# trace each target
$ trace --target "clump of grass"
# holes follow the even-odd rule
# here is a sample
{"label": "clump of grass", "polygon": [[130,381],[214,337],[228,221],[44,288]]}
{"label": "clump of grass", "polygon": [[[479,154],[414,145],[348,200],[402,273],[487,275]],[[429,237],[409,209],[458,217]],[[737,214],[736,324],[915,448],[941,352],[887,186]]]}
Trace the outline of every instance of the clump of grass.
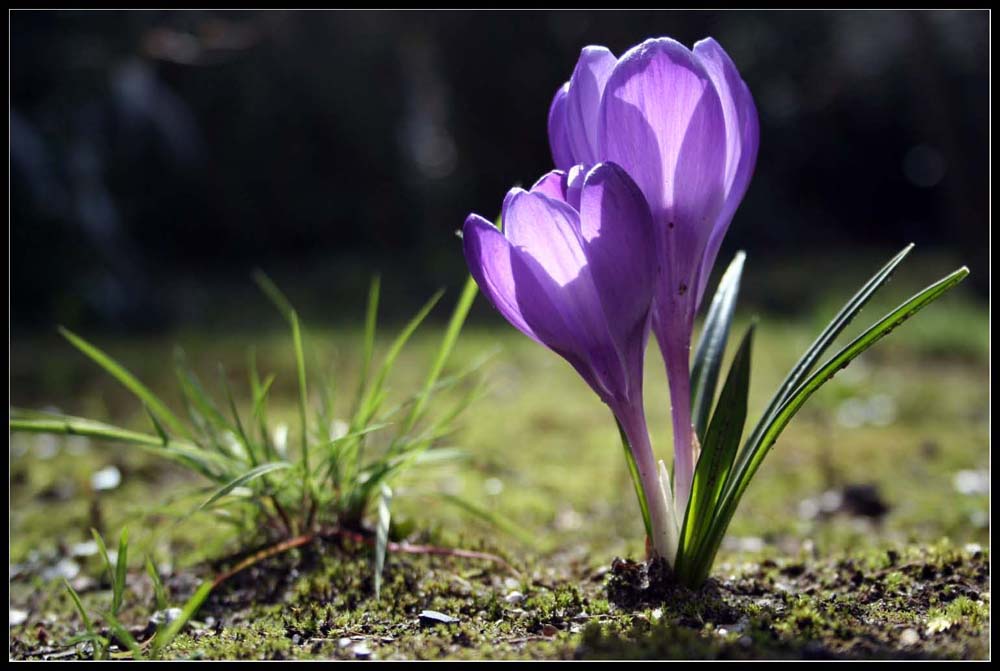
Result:
{"label": "clump of grass", "polygon": [[[64,584],[84,626],[84,633],[73,636],[67,644],[89,643],[92,647],[94,659],[109,659],[112,639],[108,637],[109,632],[120,645],[126,647],[134,660],[159,659],[164,648],[177,636],[196,613],[210,593],[213,586],[210,581],[204,582],[180,609],[178,614],[169,621],[165,617],[161,620],[153,637],[141,645],[125,625],[117,618],[124,603],[126,586],[128,554],[128,530],[124,529],[120,537],[116,559],[112,562],[103,539],[96,531],[92,532],[111,581],[112,595],[110,609],[98,613],[107,626],[107,630],[99,630],[85,608],[75,589],[64,578]],[[166,590],[154,565],[147,556],[146,567],[153,584],[157,611],[166,611],[169,603]]]}
{"label": "clump of grass", "polygon": [[[479,393],[475,386],[450,407],[440,408],[433,402],[437,394],[464,380],[482,361],[446,377],[444,371],[477,290],[471,278],[464,286],[420,388],[399,404],[387,405],[387,381],[400,352],[443,295],[439,290],[408,322],[391,343],[382,360],[376,366],[375,349],[380,283],[375,277],[369,290],[361,354],[361,374],[351,400],[353,410],[345,423],[333,417],[334,383],[307,371],[304,338],[299,315],[282,292],[264,273],[256,272],[255,280],[288,322],[295,359],[298,394],[298,426],[290,441],[287,426],[270,426],[267,403],[275,375],[260,375],[252,349],[249,354],[250,413],[241,413],[225,375],[220,368],[224,397],[220,403],[211,397],[179,355],[175,365],[186,412],[184,419],[106,352],[62,327],[62,336],[135,395],[147,412],[154,433],[135,431],[92,419],[24,410],[12,410],[9,426],[12,431],[75,435],[136,446],[184,466],[211,482],[203,500],[191,513],[210,512],[232,522],[245,544],[260,539],[296,547],[296,541],[337,530],[365,533],[375,548],[375,589],[378,594],[389,538],[394,480],[417,468],[463,458],[461,451],[441,445],[462,412]],[[462,506],[470,513],[500,522],[496,516],[469,502]],[[310,389],[318,388],[319,404],[310,403]],[[441,499],[456,504],[454,496]]]}

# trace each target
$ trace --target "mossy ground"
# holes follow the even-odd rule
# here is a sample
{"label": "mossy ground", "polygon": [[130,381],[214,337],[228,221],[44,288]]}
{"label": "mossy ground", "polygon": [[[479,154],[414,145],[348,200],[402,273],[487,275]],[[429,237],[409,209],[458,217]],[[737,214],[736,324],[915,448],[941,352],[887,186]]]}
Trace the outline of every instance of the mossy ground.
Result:
{"label": "mossy ground", "polygon": [[[988,491],[956,491],[956,474],[989,472],[988,327],[986,308],[959,292],[934,305],[839,375],[797,416],[767,460],[740,507],[709,583],[701,592],[662,591],[628,579],[642,571],[613,557],[643,557],[641,524],[611,417],[567,365],[503,324],[471,324],[459,342],[456,364],[499,348],[484,372],[489,393],[474,405],[449,443],[469,451],[468,463],[397,483],[394,515],[396,534],[418,542],[494,552],[514,568],[478,559],[391,553],[380,600],[374,598],[368,547],[323,542],[284,554],[238,575],[213,593],[191,627],[165,651],[172,658],[359,658],[940,657],[981,658],[989,656]],[[10,600],[26,619],[10,629],[12,658],[87,656],[84,648],[65,645],[82,627],[54,567],[71,558],[84,603],[96,611],[107,607],[108,586],[95,556],[70,558],[93,526],[113,540],[124,524],[130,526],[132,567],[122,621],[142,633],[153,609],[152,587],[140,564],[146,554],[160,565],[175,604],[247,547],[208,514],[177,520],[205,495],[184,471],[127,448],[75,439],[17,435],[11,437]],[[236,335],[186,331],[141,338],[92,338],[171,402],[177,401],[170,363],[173,343],[183,346],[195,370],[210,372],[223,360],[234,383],[243,378],[246,347],[255,342],[262,370],[276,372],[274,416],[295,423],[293,359],[285,333],[263,328]],[[141,407],[64,342],[43,336],[12,340],[12,406],[58,409],[146,429]],[[812,299],[792,317],[782,309],[797,300],[792,290],[763,304],[754,358],[750,414],[754,419],[788,367],[834,310],[832,298]],[[307,330],[311,359],[334,364],[333,375],[353,390],[358,333],[350,326]],[[650,348],[646,407],[659,456],[669,457],[668,406],[660,359]],[[429,495],[437,488],[460,494],[515,521],[534,541],[525,545]],[[432,325],[418,335],[392,374],[392,388],[401,396],[417,386],[437,339]],[[823,492],[844,494],[856,485],[871,485],[878,507],[823,504]],[[870,321],[919,283],[904,274],[859,321]],[[109,464],[120,469],[123,484],[112,491],[91,491],[90,475]],[[419,614],[428,608],[459,619],[455,624],[422,625]],[[926,283],[934,272],[922,268],[918,278]]]}

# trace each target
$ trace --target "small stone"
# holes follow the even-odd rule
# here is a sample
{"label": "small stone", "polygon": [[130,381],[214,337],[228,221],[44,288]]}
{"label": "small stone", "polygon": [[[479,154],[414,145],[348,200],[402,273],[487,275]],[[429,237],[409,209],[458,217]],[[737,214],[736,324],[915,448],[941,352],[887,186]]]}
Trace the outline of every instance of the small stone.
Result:
{"label": "small stone", "polygon": [[356,659],[368,659],[372,658],[372,651],[367,642],[364,641],[357,644],[351,649]]}
{"label": "small stone", "polygon": [[552,637],[559,633],[559,628],[551,624],[544,624],[541,631],[544,636],[548,637]]}
{"label": "small stone", "polygon": [[10,608],[9,611],[9,626],[12,627],[18,626],[24,623],[28,617],[28,612],[20,609]]}
{"label": "small stone", "polygon": [[149,619],[149,623],[154,627],[165,626],[170,624],[179,618],[182,614],[182,609],[174,607],[155,612]]}
{"label": "small stone", "polygon": [[71,556],[76,557],[88,557],[97,554],[98,550],[98,546],[95,540],[90,540],[74,544],[70,549]]}
{"label": "small stone", "polygon": [[419,618],[420,624],[424,626],[433,626],[443,624],[454,624],[459,622],[459,619],[437,611],[431,610],[425,610],[420,613]]}
{"label": "small stone", "polygon": [[512,604],[517,604],[522,602],[526,598],[521,592],[517,591],[512,591],[505,596],[504,599],[507,603]]}
{"label": "small stone", "polygon": [[42,573],[43,580],[53,580],[61,578],[71,580],[79,574],[81,566],[71,559],[66,558],[61,560],[56,564],[45,569]]}
{"label": "small stone", "polygon": [[979,557],[982,553],[982,546],[977,543],[967,543],[964,547],[965,552],[975,557]]}
{"label": "small stone", "polygon": [[352,639],[348,637],[343,637],[338,640],[338,648],[345,648],[349,646],[353,643]]}
{"label": "small stone", "polygon": [[94,473],[91,478],[91,487],[96,491],[112,490],[116,488],[120,485],[122,478],[121,473],[117,467],[111,465]]}
{"label": "small stone", "polygon": [[900,635],[900,644],[904,646],[912,646],[917,644],[920,640],[919,632],[912,628],[905,628]]}

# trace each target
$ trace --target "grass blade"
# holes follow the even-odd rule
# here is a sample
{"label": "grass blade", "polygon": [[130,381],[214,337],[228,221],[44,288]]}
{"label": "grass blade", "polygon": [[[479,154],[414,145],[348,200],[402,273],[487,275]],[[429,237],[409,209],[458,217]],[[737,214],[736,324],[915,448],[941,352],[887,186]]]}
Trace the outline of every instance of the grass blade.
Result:
{"label": "grass blade", "polygon": [[175,433],[191,439],[191,435],[187,428],[179,419],[157,396],[126,369],[104,352],[67,329],[60,326],[58,331],[75,347],[116,379],[142,401],[157,418],[171,429]]}
{"label": "grass blade", "polygon": [[692,419],[700,442],[704,443],[722,362],[730,330],[733,315],[737,301],[741,277],[746,256],[741,250],[736,255],[722,277],[711,304],[696,350],[691,375],[692,405]]}
{"label": "grass blade", "polygon": [[231,463],[220,455],[208,452],[187,443],[172,440],[164,447],[161,437],[128,430],[93,420],[61,415],[52,415],[42,416],[36,415],[23,417],[16,416],[9,419],[9,427],[12,431],[84,436],[135,445],[159,456],[181,464],[212,480],[217,480],[221,473],[231,468]]}
{"label": "grass blade", "polygon": [[378,514],[376,531],[374,587],[377,601],[380,597],[382,578],[388,544],[388,538],[391,519],[390,506],[392,498],[392,489],[387,485],[382,483],[378,506]]}
{"label": "grass blade", "polygon": [[113,582],[112,614],[117,615],[121,608],[124,598],[127,574],[128,536],[128,529],[124,528],[120,537]]}
{"label": "grass blade", "polygon": [[118,621],[114,613],[103,613],[109,627],[117,639],[129,649],[135,660],[142,660],[144,657],[141,647],[136,640],[124,625]]}
{"label": "grass blade", "polygon": [[164,648],[168,646],[194,616],[212,591],[213,586],[212,581],[205,581],[199,587],[194,594],[184,605],[181,610],[181,614],[164,629],[155,635],[151,644],[152,655],[155,659]]}
{"label": "grass blade", "polygon": [[64,584],[75,606],[82,619],[86,631],[88,635],[96,639],[98,637],[95,631],[91,620],[83,606],[79,596],[65,577],[63,580]]}
{"label": "grass blade", "polygon": [[161,611],[169,607],[169,599],[161,578],[152,560],[147,555],[145,563],[147,573],[151,580],[154,592],[155,602],[157,611]]}
{"label": "grass blade", "polygon": [[488,510],[466,499],[455,495],[439,492],[437,497],[486,522],[497,529],[515,538],[525,545],[531,548],[537,547],[537,543],[534,537],[528,532],[508,518],[496,512]]}
{"label": "grass blade", "polygon": [[360,374],[356,400],[356,410],[361,408],[365,395],[365,391],[374,354],[377,318],[380,292],[380,277],[376,275],[372,280],[370,285],[366,310]]}
{"label": "grass blade", "polygon": [[408,432],[421,417],[430,395],[452,351],[476,296],[479,288],[471,274],[467,279],[450,319],[445,332],[426,379],[423,388],[404,423],[403,433]]}
{"label": "grass blade", "polygon": [[294,465],[289,462],[270,462],[256,467],[237,477],[227,483],[217,490],[193,512],[198,512],[206,508],[231,492],[231,491],[271,472],[284,469],[290,468]]}
{"label": "grass blade", "polygon": [[91,528],[91,533],[98,547],[99,552],[105,564],[109,582],[113,584],[115,577],[115,570],[110,560],[109,554],[107,550],[106,545],[103,539],[96,529]]}

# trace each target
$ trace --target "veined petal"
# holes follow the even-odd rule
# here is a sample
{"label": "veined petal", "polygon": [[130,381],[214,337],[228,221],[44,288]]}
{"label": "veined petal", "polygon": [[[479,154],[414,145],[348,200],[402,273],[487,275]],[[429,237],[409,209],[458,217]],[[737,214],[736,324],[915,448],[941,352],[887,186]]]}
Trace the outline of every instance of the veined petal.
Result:
{"label": "veined petal", "polygon": [[568,359],[605,400],[627,394],[626,374],[616,344],[611,336],[601,300],[593,280],[580,228],[579,213],[566,203],[538,193],[514,189],[506,200],[503,215],[505,235],[517,253],[511,260],[515,278],[533,272],[539,291],[547,296],[546,304],[532,300],[529,292],[518,292],[518,302],[525,320],[541,341]]}
{"label": "veined petal", "polygon": [[674,231],[665,237],[666,263],[674,275],[692,277],[724,199],[726,158],[726,127],[721,102],[708,72],[691,51],[671,38],[648,40],[627,52],[618,62],[607,83],[602,101],[598,132],[602,159],[618,163],[628,172],[646,196],[655,222]]}
{"label": "veined petal", "polygon": [[642,193],[624,170],[613,163],[597,164],[586,176],[580,201],[581,233],[585,241],[585,251],[592,275],[614,335],[617,330],[628,331],[648,317],[657,277],[656,236],[648,206]]}
{"label": "veined petal", "polygon": [[532,327],[527,324],[517,298],[518,288],[512,265],[511,256],[516,253],[502,233],[492,224],[478,215],[471,214],[467,217],[463,230],[463,249],[470,271],[480,288],[493,305],[511,324],[530,337],[541,343],[541,340]]}
{"label": "veined petal", "polygon": [[597,135],[599,108],[606,83],[617,61],[615,57],[607,48],[599,46],[587,46],[582,50],[569,84],[565,105],[567,139],[576,162],[591,165],[599,160]]}
{"label": "veined petal", "polygon": [[745,194],[755,167],[759,143],[759,123],[757,111],[751,94],[730,57],[714,39],[707,38],[695,44],[694,51],[708,72],[719,95],[725,118],[727,142],[726,174],[725,181],[726,196],[722,210],[713,229],[704,254],[703,271],[699,281],[699,303],[723,238],[734,214]]}
{"label": "veined petal", "polygon": [[537,180],[530,190],[531,192],[540,193],[557,200],[566,201],[567,175],[565,171],[561,170],[554,170],[547,173]]}
{"label": "veined petal", "polygon": [[580,207],[581,190],[583,186],[586,175],[591,166],[579,164],[572,167],[568,172],[566,178],[566,202],[578,212]]}
{"label": "veined petal", "polygon": [[566,82],[556,93],[550,106],[548,117],[548,133],[551,152],[555,166],[562,170],[567,170],[576,163],[574,159],[567,132],[566,109],[566,99],[570,82]]}

